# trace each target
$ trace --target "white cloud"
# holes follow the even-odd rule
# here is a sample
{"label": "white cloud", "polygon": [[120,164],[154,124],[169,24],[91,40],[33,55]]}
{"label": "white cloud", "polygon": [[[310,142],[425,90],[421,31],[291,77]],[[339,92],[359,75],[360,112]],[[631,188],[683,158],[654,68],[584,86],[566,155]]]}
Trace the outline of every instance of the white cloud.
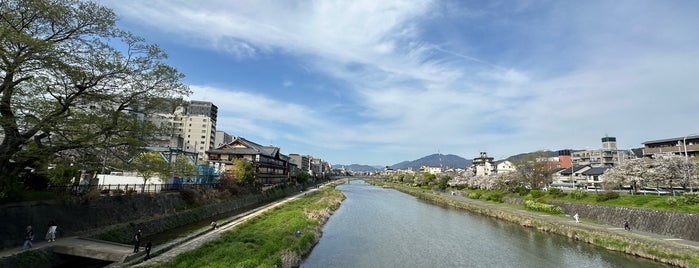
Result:
{"label": "white cloud", "polygon": [[[699,53],[696,47],[699,37],[692,28],[698,21],[687,12],[662,3],[636,5],[609,3],[584,4],[563,2],[519,6],[515,8],[496,3],[480,9],[451,2],[459,7],[440,7],[444,2],[390,1],[361,1],[117,1],[109,2],[121,16],[167,33],[183,44],[227,53],[242,61],[264,55],[291,55],[302,60],[307,73],[320,73],[344,86],[347,102],[320,105],[312,103],[292,103],[249,88],[193,86],[195,99],[212,99],[220,107],[221,121],[236,132],[253,133],[269,140],[286,140],[333,151],[339,161],[361,157],[363,151],[354,151],[354,147],[369,148],[377,153],[371,162],[389,164],[449,148],[463,157],[475,157],[478,151],[486,150],[497,156],[541,149],[550,149],[595,147],[603,134],[617,135],[621,145],[628,140],[628,147],[639,147],[641,141],[698,132],[688,124],[699,102],[699,91],[693,88]],[[433,22],[452,17],[451,23],[461,23],[448,32],[442,29],[453,25],[441,24],[431,28],[421,23],[427,20]],[[280,86],[302,91],[302,80],[283,79]],[[347,109],[331,108],[348,106],[362,121],[342,120],[353,115]],[[654,13],[647,10],[659,10],[665,13]]]}

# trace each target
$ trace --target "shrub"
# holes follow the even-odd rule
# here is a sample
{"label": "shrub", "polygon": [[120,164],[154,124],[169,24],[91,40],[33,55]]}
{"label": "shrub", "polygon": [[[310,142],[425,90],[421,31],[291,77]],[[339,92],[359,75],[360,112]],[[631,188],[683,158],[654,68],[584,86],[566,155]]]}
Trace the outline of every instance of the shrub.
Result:
{"label": "shrub", "polygon": [[529,210],[547,213],[552,214],[563,214],[563,212],[562,208],[557,206],[543,203],[537,202],[530,200],[525,200],[524,203],[524,207]]}
{"label": "shrub", "polygon": [[680,198],[670,197],[666,199],[666,203],[671,206],[676,206],[680,204],[682,202],[686,202],[686,199],[684,198]]}
{"label": "shrub", "polygon": [[468,197],[472,199],[480,199],[482,194],[479,192],[473,192],[468,194]]}
{"label": "shrub", "polygon": [[683,193],[684,201],[687,205],[692,205],[699,204],[699,192],[688,192],[690,193]]}
{"label": "shrub", "polygon": [[616,192],[610,191],[606,191],[597,195],[596,200],[599,202],[603,202],[608,200],[615,199],[619,198],[619,194]]}
{"label": "shrub", "polygon": [[545,194],[544,192],[537,190],[532,190],[529,192],[532,197],[532,198],[536,199],[544,196]]}
{"label": "shrub", "polygon": [[522,186],[517,186],[513,191],[521,196],[524,196],[528,194],[529,190]]}
{"label": "shrub", "polygon": [[502,192],[489,192],[485,194],[484,193],[483,197],[485,200],[490,201],[502,202],[502,197],[503,199],[504,195]]}
{"label": "shrub", "polygon": [[567,195],[562,189],[555,187],[552,187],[548,188],[548,194],[556,198],[559,198]]}
{"label": "shrub", "polygon": [[196,190],[192,189],[188,189],[184,188],[186,189],[181,189],[179,190],[181,195],[185,201],[191,204],[196,202],[197,201],[199,197],[199,193]]}
{"label": "shrub", "polygon": [[585,198],[587,196],[587,192],[586,192],[583,190],[574,190],[569,194],[572,198],[577,200]]}

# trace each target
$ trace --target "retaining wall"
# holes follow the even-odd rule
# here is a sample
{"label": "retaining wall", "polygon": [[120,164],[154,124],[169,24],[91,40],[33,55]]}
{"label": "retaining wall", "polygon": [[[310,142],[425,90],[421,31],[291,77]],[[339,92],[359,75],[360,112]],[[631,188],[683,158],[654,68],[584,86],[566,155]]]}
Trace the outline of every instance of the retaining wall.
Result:
{"label": "retaining wall", "polygon": [[[103,197],[87,201],[61,200],[14,203],[0,206],[0,249],[22,246],[25,229],[27,225],[32,225],[35,235],[35,241],[43,240],[48,228],[47,223],[53,219],[58,223],[58,236],[92,235],[107,231],[115,226],[127,224],[133,227],[137,226],[143,228],[145,236],[163,231],[167,229],[190,223],[260,202],[264,202],[283,197],[287,194],[284,190],[279,189],[262,194],[251,195],[244,198],[232,199],[221,202],[213,202],[209,205],[192,207],[180,193],[166,193],[150,195],[113,196]],[[131,229],[128,233],[129,238],[133,233]]]}
{"label": "retaining wall", "polygon": [[[628,220],[632,229],[663,235],[694,241],[699,241],[699,225],[699,214],[652,210],[648,209],[603,206],[599,205],[570,203],[557,201],[549,201],[550,204],[556,205],[562,208],[565,214],[572,215],[577,214],[581,217],[597,220],[609,225],[623,227],[624,221]],[[523,199],[519,198],[503,198],[504,202],[516,204],[522,204]]]}

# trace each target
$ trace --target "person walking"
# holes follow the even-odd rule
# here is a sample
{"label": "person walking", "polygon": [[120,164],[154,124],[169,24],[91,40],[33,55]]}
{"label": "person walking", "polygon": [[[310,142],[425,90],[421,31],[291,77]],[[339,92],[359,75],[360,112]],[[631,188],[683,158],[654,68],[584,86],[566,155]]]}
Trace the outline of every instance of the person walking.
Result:
{"label": "person walking", "polygon": [[140,244],[142,233],[141,229],[138,229],[138,230],[134,236],[134,253],[139,252],[140,250]]}
{"label": "person walking", "polygon": [[625,220],[624,223],[624,228],[626,231],[630,231],[630,226],[628,220]]}
{"label": "person walking", "polygon": [[577,213],[573,216],[574,218],[576,223],[579,223],[579,215]]}
{"label": "person walking", "polygon": [[152,241],[149,241],[146,245],[145,249],[146,255],[144,258],[144,260],[146,260],[150,258],[150,254],[152,247]]}
{"label": "person walking", "polygon": [[57,225],[54,220],[50,220],[48,224],[48,230],[46,235],[45,238],[48,241],[46,242],[51,242],[55,241],[56,235]]}
{"label": "person walking", "polygon": [[32,247],[33,246],[32,242],[34,238],[34,233],[31,225],[30,225],[26,227],[26,230],[24,236],[24,240],[23,249],[27,249]]}

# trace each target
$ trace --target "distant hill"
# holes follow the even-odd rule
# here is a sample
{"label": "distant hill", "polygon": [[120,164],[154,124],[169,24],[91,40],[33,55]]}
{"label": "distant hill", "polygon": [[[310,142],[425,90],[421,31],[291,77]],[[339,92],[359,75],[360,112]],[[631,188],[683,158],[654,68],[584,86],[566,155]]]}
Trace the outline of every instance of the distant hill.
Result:
{"label": "distant hill", "polygon": [[384,167],[378,166],[361,165],[357,164],[352,164],[350,165],[333,165],[335,168],[335,166],[339,167],[343,167],[346,169],[344,170],[349,170],[357,172],[376,171],[380,171],[384,170]]}
{"label": "distant hill", "polygon": [[390,167],[393,169],[406,169],[411,168],[414,170],[418,170],[422,166],[440,167],[440,165],[445,168],[461,168],[463,169],[471,165],[472,160],[466,159],[456,155],[449,154],[445,155],[441,154],[434,154],[412,161],[405,161],[395,164]]}

